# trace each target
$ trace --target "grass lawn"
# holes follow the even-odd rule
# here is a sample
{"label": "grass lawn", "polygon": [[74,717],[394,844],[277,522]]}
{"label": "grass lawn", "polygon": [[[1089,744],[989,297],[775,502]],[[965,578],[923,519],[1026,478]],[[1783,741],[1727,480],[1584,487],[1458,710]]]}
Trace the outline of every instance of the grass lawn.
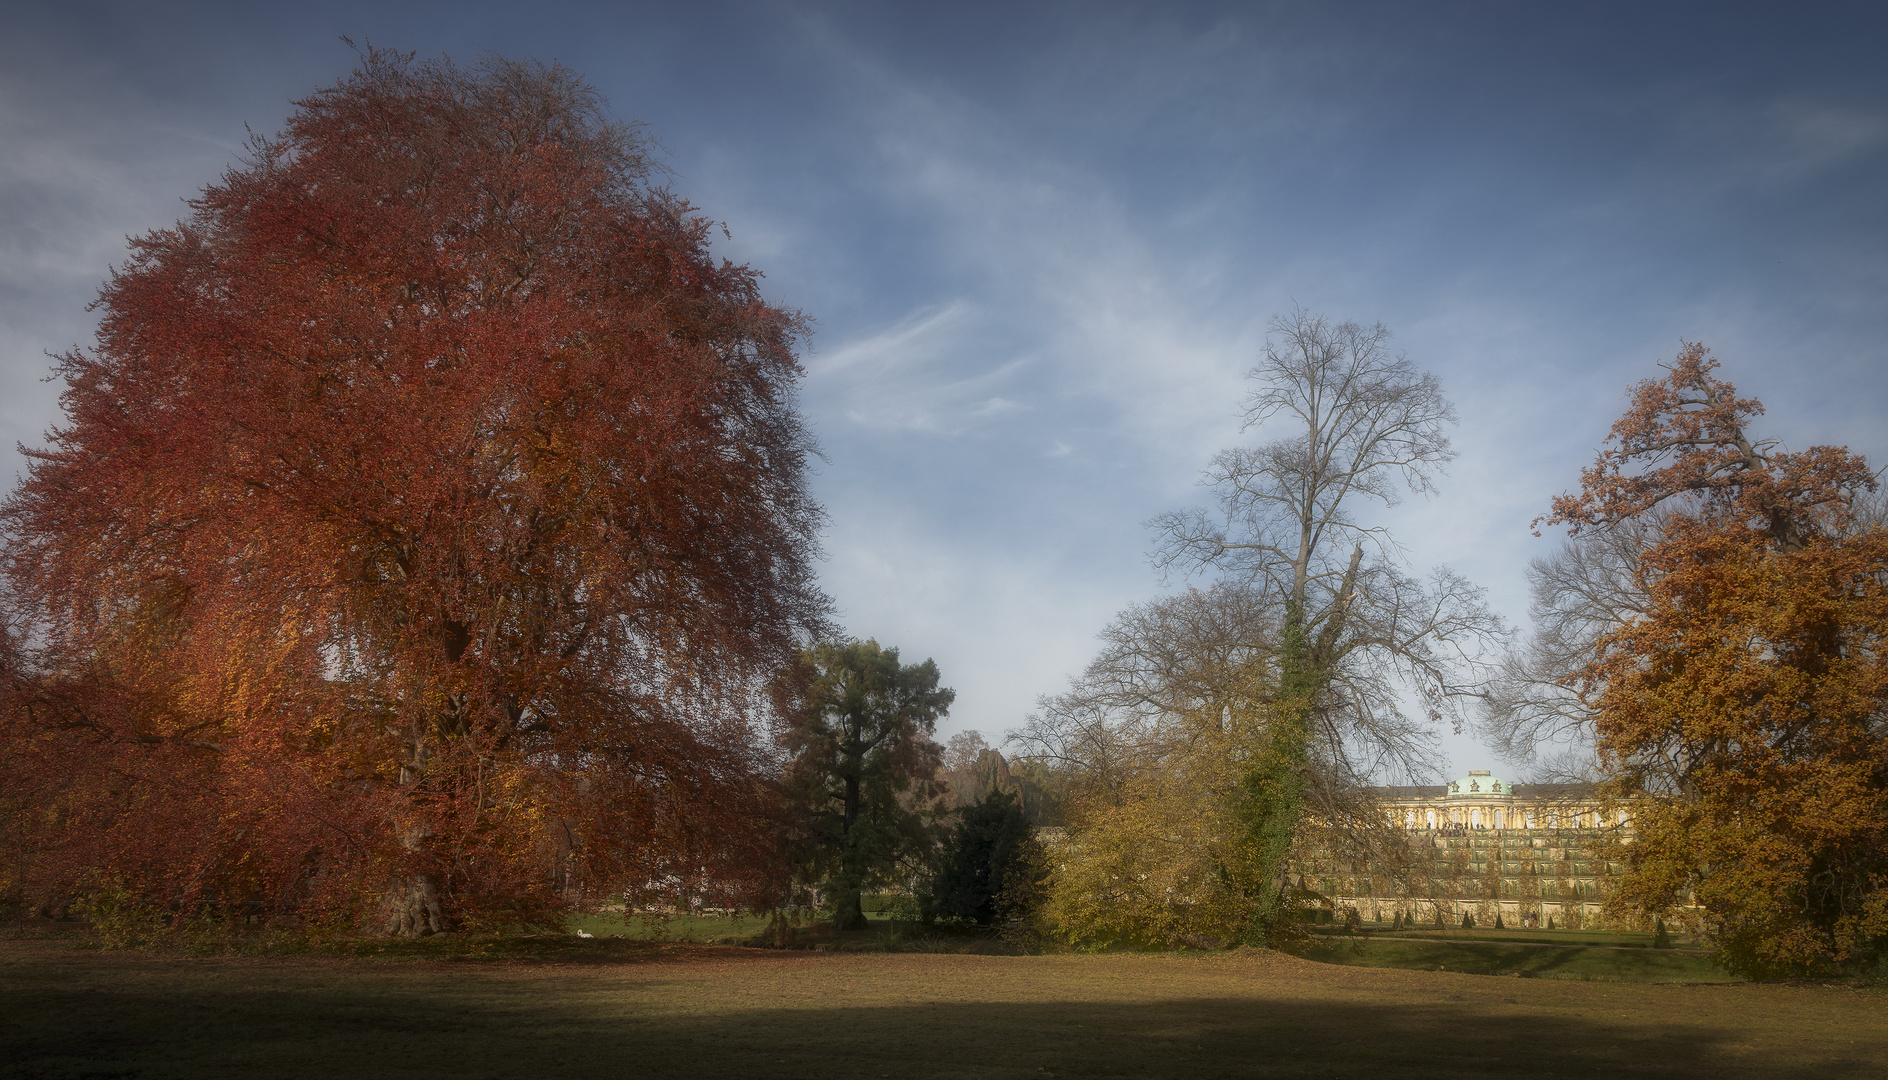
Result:
{"label": "grass lawn", "polygon": [[1589,930],[1417,928],[1399,929],[1367,925],[1355,936],[1322,927],[1314,945],[1303,953],[1311,959],[1340,965],[1595,981],[1722,983],[1741,981],[1714,966],[1704,948],[1674,935],[1675,949],[1654,949],[1654,933]]}
{"label": "grass lawn", "polygon": [[711,916],[679,915],[668,917],[632,915],[626,918],[621,915],[581,915],[570,918],[569,924],[573,931],[584,931],[600,938],[626,938],[684,943],[714,943],[729,939],[748,939],[760,933],[767,926],[768,918],[756,916]]}
{"label": "grass lawn", "polygon": [[1305,955],[1317,961],[1341,965],[1435,971],[1442,970],[1487,975],[1518,975],[1522,977],[1638,982],[1729,983],[1742,981],[1720,970],[1703,953],[1614,946],[1583,947],[1577,944],[1542,944],[1496,940],[1444,939],[1428,941],[1352,939],[1324,938]]}
{"label": "grass lawn", "polygon": [[[807,917],[792,928],[794,947],[850,951],[895,951],[1014,952],[999,944],[991,931],[949,926],[926,927],[919,922],[867,915],[868,929],[835,933],[829,918]],[[766,944],[763,932],[769,925],[768,917],[676,915],[668,916],[604,914],[574,916],[567,922],[573,932],[587,932],[595,938],[617,938],[656,943],[694,944]]]}
{"label": "grass lawn", "polygon": [[1451,1077],[1495,1068],[1538,1076],[1882,1077],[1888,1068],[1888,994],[1872,989],[1760,985],[1656,985],[1481,977],[1457,973],[1335,966],[1263,952],[1030,956],[782,951],[616,939],[500,943],[490,948],[422,943],[402,957],[192,957],[95,950],[33,937],[0,941],[0,1076],[28,1078],[355,1077],[921,1077],[1170,1076]]}
{"label": "grass lawn", "polygon": [[[1414,926],[1393,930],[1389,924],[1366,924],[1362,928],[1370,935],[1500,941],[1514,941],[1630,948],[1652,948],[1656,937],[1653,932],[1617,931],[1602,929],[1535,929],[1513,928],[1505,929]],[[1674,931],[1669,937],[1680,948],[1700,947],[1687,937]],[[1338,932],[1342,927],[1331,925],[1315,928],[1323,932]]]}

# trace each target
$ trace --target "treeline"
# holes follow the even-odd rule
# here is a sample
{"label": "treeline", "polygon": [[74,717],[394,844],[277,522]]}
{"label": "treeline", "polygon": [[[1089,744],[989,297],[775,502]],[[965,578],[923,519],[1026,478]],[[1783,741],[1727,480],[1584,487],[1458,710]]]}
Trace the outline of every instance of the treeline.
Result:
{"label": "treeline", "polygon": [[[1868,464],[1841,446],[1789,452],[1748,427],[1763,407],[1714,375],[1718,363],[1701,344],[1688,344],[1660,378],[1641,382],[1577,492],[1557,498],[1540,523],[1568,525],[1569,541],[1532,565],[1534,633],[1503,643],[1469,587],[1445,572],[1420,584],[1368,559],[1383,533],[1357,525],[1337,507],[1344,494],[1389,492],[1355,449],[1320,447],[1321,432],[1387,430],[1376,411],[1400,396],[1333,366],[1279,364],[1275,350],[1255,372],[1254,422],[1284,417],[1285,438],[1257,449],[1224,452],[1207,475],[1221,506],[1160,519],[1162,560],[1214,571],[1211,584],[1126,610],[1103,634],[1104,650],[1066,693],[1048,699],[1013,738],[1027,758],[1060,776],[1064,832],[1045,916],[1065,938],[1200,944],[1289,937],[1291,904],[1312,899],[1282,871],[1281,850],[1337,852],[1405,884],[1420,873],[1401,835],[1371,803],[1370,779],[1426,771],[1433,722],[1451,712],[1514,762],[1576,770],[1633,817],[1633,834],[1603,852],[1626,866],[1605,907],[1618,922],[1680,921],[1715,944],[1719,961],[1733,971],[1764,977],[1877,971],[1888,949],[1888,529]],[[1274,325],[1275,337],[1309,356],[1355,356],[1359,331],[1299,317]],[[1405,440],[1387,465],[1407,480],[1422,451],[1440,459],[1433,441]],[[1334,534],[1363,537],[1336,552],[1320,561],[1317,542]],[[1295,797],[1283,848],[1272,830]],[[1401,702],[1418,702],[1429,715],[1405,717]],[[1324,502],[1314,492],[1327,483],[1344,488]],[[1349,401],[1361,413],[1333,424]]]}

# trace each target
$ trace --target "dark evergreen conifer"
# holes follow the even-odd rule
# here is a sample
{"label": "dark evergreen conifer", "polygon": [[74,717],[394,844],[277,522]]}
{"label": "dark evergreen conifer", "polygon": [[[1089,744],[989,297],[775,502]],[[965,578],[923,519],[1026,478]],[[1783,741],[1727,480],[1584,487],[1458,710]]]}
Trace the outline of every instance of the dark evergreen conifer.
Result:
{"label": "dark evergreen conifer", "polygon": [[1044,854],[1014,794],[999,790],[960,810],[958,822],[948,836],[926,908],[931,916],[965,921],[989,926],[1004,918],[1023,917],[1032,906]]}

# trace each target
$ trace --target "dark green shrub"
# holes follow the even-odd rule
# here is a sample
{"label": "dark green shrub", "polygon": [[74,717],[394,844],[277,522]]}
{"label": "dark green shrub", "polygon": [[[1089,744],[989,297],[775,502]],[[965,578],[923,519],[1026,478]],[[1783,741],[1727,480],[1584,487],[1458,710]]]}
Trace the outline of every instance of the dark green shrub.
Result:
{"label": "dark green shrub", "polygon": [[1041,903],[1046,856],[1013,794],[998,790],[959,811],[959,819],[944,843],[937,875],[933,878],[925,909],[929,917],[963,921],[988,926],[1004,920],[1029,918]]}

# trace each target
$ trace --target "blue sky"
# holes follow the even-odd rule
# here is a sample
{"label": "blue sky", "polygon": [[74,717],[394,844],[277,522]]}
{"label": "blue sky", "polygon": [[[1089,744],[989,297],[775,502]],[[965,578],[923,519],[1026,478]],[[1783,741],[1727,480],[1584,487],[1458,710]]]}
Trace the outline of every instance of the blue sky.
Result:
{"label": "blue sky", "polygon": [[[1590,459],[1632,384],[1691,338],[1713,345],[1729,378],[1771,408],[1763,430],[1794,446],[1833,441],[1888,464],[1888,10],[1873,5],[1413,4],[1350,5],[100,4],[12,2],[0,46],[0,437],[32,444],[59,418],[44,354],[89,339],[88,302],[129,235],[170,223],[188,197],[235,160],[248,129],[276,131],[295,98],[344,76],[356,59],[339,38],[470,60],[482,50],[565,61],[661,142],[675,188],[730,229],[723,253],[765,271],[768,296],[815,319],[803,403],[827,454],[816,483],[831,517],[822,577],[850,631],[936,660],[959,699],[948,727],[999,735],[1084,665],[1111,614],[1163,587],[1146,562],[1148,517],[1201,500],[1195,481],[1213,450],[1242,439],[1237,404],[1269,318],[1297,304],[1342,318],[1384,322],[1413,361],[1437,373],[1461,413],[1457,460],[1436,498],[1405,503],[1390,519],[1416,567],[1447,563],[1477,580],[1511,622],[1526,622],[1525,563],[1553,546],[1526,526]],[[1455,770],[1494,765],[1469,735],[1445,741]]]}

